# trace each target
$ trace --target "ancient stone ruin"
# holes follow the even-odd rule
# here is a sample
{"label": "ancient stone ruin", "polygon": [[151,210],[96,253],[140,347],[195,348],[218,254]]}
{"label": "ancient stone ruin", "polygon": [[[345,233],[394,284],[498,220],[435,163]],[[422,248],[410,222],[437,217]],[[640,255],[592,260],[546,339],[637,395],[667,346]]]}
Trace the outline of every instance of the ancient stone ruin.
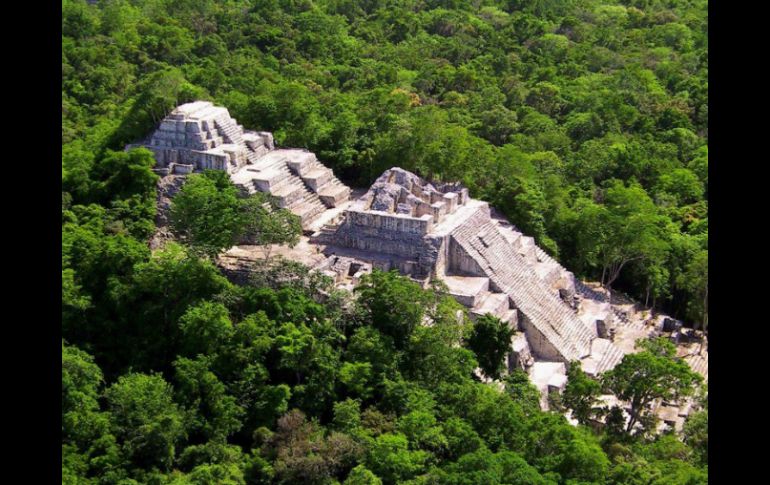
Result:
{"label": "ancient stone ruin", "polygon": [[[146,146],[156,155],[158,173],[169,178],[207,169],[225,170],[244,193],[269,192],[286,208],[300,216],[306,235],[295,249],[275,252],[302,262],[332,277],[339,287],[353,288],[363,275],[375,268],[386,270],[395,269],[424,285],[437,278],[446,284],[451,295],[468,308],[471,319],[489,312],[519,331],[513,339],[508,356],[508,369],[523,368],[543,395],[542,406],[547,409],[549,393],[562,391],[566,383],[566,366],[577,359],[589,375],[597,375],[616,366],[625,354],[634,351],[634,340],[660,334],[676,337],[682,329],[664,317],[645,322],[628,316],[628,312],[608,300],[602,291],[584,284],[536,245],[533,238],[521,233],[483,201],[470,198],[468,190],[456,183],[432,184],[401,168],[387,169],[363,195],[351,200],[351,189],[343,184],[307,150],[275,148],[272,133],[245,131],[227,111],[208,102],[195,102],[176,107],[147,140],[131,146]],[[248,272],[249,265],[263,256],[251,257],[248,247],[236,247],[220,257],[220,266],[233,274]],[[708,353],[690,353],[681,354],[696,371],[708,378]],[[681,409],[663,408],[670,424],[681,427]]]}
{"label": "ancient stone ruin", "polygon": [[268,192],[275,196],[280,207],[289,209],[301,218],[303,228],[309,230],[313,222],[321,213],[349,199],[351,190],[339,181],[328,168],[319,163],[314,154],[305,150],[293,149],[275,149],[272,133],[245,131],[229,113],[226,108],[213,106],[210,102],[197,101],[179,106],[163,120],[158,128],[148,139],[128,147],[143,146],[153,151],[157,162],[156,170],[160,175],[186,174],[207,169],[226,170],[237,187],[247,193]]}
{"label": "ancient stone ruin", "polygon": [[327,250],[385,269],[394,268],[425,284],[433,277],[444,281],[455,298],[470,309],[471,317],[491,313],[523,331],[527,340],[519,339],[511,353],[511,363],[524,368],[534,359],[565,363],[581,359],[587,372],[597,374],[611,368],[619,362],[624,353],[605,336],[599,337],[597,319],[604,325],[612,318],[608,307],[601,315],[592,314],[582,319],[574,306],[575,284],[573,276],[536,246],[532,238],[523,235],[504,220],[493,218],[488,203],[469,198],[467,189],[454,185],[433,185],[400,168],[392,168],[379,177],[366,194],[348,205],[336,224],[326,224],[310,241],[325,245]]}

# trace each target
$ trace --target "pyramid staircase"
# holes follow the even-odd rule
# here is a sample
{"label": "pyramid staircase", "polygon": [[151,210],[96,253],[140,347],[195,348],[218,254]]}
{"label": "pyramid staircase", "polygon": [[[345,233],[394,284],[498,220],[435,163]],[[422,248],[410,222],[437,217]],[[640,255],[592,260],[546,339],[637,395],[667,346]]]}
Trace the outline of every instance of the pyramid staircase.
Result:
{"label": "pyramid staircase", "polygon": [[[542,278],[533,266],[532,262],[549,265],[551,269],[545,274],[549,274],[556,268],[555,261],[543,258],[539,262],[537,249],[532,239],[511,230],[506,233],[492,220],[460,225],[451,234],[452,238],[468,256],[474,259],[482,270],[486,273],[494,287],[503,293],[507,294],[522,313],[553,347],[565,362],[582,359],[590,355],[592,342],[596,337],[594,331],[581,321],[573,310],[566,305]],[[596,367],[599,372],[612,367],[622,359],[623,352],[611,343]]]}
{"label": "pyramid staircase", "polygon": [[319,162],[314,154],[310,152],[304,152],[301,157],[296,157],[289,162],[289,166],[293,173],[303,181],[309,190],[315,193],[327,207],[333,208],[350,199],[351,190],[336,177],[331,169],[325,166]]}

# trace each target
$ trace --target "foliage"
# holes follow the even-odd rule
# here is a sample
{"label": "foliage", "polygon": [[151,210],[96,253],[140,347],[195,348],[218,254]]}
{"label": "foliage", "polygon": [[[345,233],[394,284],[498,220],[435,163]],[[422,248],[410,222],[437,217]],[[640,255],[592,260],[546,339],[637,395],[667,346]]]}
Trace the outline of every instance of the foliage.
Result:
{"label": "foliage", "polygon": [[375,328],[385,335],[393,339],[396,349],[403,349],[412,333],[422,322],[429,297],[417,284],[400,277],[396,271],[384,272],[376,270],[364,276],[355,290],[358,294],[361,305],[367,312]]}
{"label": "foliage", "polygon": [[509,327],[508,323],[504,322],[490,314],[486,314],[476,318],[471,335],[468,340],[468,345],[475,354],[481,368],[488,377],[498,379],[505,364],[504,357],[510,347],[510,342],[515,331]]}
{"label": "foliage", "polygon": [[265,260],[269,258],[271,245],[278,244],[285,244],[293,248],[299,241],[299,237],[302,231],[299,217],[287,209],[279,208],[276,202],[263,193],[255,193],[242,201],[241,208],[245,224],[242,230],[242,240],[265,248]]}
{"label": "foliage", "polygon": [[582,424],[587,424],[598,412],[597,403],[597,399],[601,391],[601,384],[597,381],[590,378],[583,372],[582,367],[579,361],[570,362],[570,366],[567,373],[568,381],[563,393],[563,405],[572,410],[572,416]]}
{"label": "foliage", "polygon": [[211,171],[206,174],[193,174],[189,176],[179,193],[174,196],[170,214],[171,227],[180,238],[191,247],[213,257],[223,250],[232,247],[238,240],[245,221],[241,213],[237,190],[234,186],[218,184],[213,178],[215,172]]}
{"label": "foliage", "polygon": [[641,425],[640,434],[649,431],[654,424],[654,418],[649,409],[649,404],[658,399],[669,402],[694,394],[696,385],[702,381],[702,377],[691,370],[687,363],[676,356],[676,347],[663,336],[653,340],[640,340],[637,344],[643,351],[625,355],[621,363],[603,375],[603,385],[620,399],[630,403],[630,418],[626,427],[626,432],[633,432],[637,424]]}

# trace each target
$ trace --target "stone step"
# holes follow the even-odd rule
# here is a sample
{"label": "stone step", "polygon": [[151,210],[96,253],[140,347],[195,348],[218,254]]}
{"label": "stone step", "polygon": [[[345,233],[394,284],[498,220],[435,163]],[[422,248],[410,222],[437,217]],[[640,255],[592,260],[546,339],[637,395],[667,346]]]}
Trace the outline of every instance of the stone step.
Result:
{"label": "stone step", "polygon": [[340,204],[349,200],[351,193],[351,189],[338,181],[335,181],[322,188],[318,193],[321,200],[327,207],[332,208],[339,206]]}
{"label": "stone step", "polygon": [[618,365],[622,360],[625,354],[620,348],[613,344],[612,343],[605,353],[602,358],[598,363],[596,369],[599,374],[607,371],[612,369]]}
{"label": "stone step", "polygon": [[335,178],[331,170],[325,167],[318,167],[306,172],[305,174],[300,176],[305,183],[312,191],[317,193],[320,188],[330,183]]}
{"label": "stone step", "polygon": [[313,170],[319,168],[327,168],[318,162],[314,153],[302,150],[291,150],[288,154],[288,159],[287,164],[292,173],[300,177],[303,177]]}
{"label": "stone step", "polygon": [[271,194],[277,198],[279,206],[283,208],[289,207],[296,202],[305,198],[306,194],[304,185],[296,180],[290,180],[283,184],[278,188],[274,190],[271,190]]}
{"label": "stone step", "polygon": [[455,298],[460,303],[469,308],[477,307],[481,303],[481,298],[486,296],[489,292],[489,278],[482,277],[450,276],[446,276],[442,279],[447,286],[449,294]]}
{"label": "stone step", "polygon": [[307,229],[317,215],[326,210],[326,207],[318,201],[307,201],[291,210],[291,211],[300,217],[303,229]]}
{"label": "stone step", "polygon": [[291,179],[287,175],[278,169],[271,168],[266,170],[262,170],[252,174],[250,179],[258,190],[262,192],[267,192],[274,194]]}
{"label": "stone step", "polygon": [[487,294],[483,295],[477,305],[471,310],[471,314],[477,316],[481,316],[488,313],[498,318],[503,318],[510,308],[509,303],[509,299],[507,295],[503,293],[493,293],[487,292]]}

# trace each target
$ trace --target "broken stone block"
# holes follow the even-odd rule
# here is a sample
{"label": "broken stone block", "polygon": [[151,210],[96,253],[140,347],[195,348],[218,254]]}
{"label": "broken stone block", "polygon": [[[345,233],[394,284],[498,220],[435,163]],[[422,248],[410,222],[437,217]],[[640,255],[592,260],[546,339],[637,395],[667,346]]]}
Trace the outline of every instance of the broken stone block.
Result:
{"label": "broken stone block", "polygon": [[605,339],[609,338],[609,328],[605,320],[597,319],[596,323],[597,337]]}
{"label": "broken stone block", "polygon": [[534,360],[531,353],[528,342],[524,334],[517,334],[512,340],[510,352],[508,354],[508,369],[511,373],[514,369],[518,368],[526,371],[532,364]]}
{"label": "broken stone block", "polygon": [[407,204],[403,203],[399,203],[397,206],[396,212],[400,214],[404,214],[411,215],[411,207]]}
{"label": "broken stone block", "polygon": [[668,317],[663,319],[663,323],[662,332],[678,332],[682,327],[682,322]]}

